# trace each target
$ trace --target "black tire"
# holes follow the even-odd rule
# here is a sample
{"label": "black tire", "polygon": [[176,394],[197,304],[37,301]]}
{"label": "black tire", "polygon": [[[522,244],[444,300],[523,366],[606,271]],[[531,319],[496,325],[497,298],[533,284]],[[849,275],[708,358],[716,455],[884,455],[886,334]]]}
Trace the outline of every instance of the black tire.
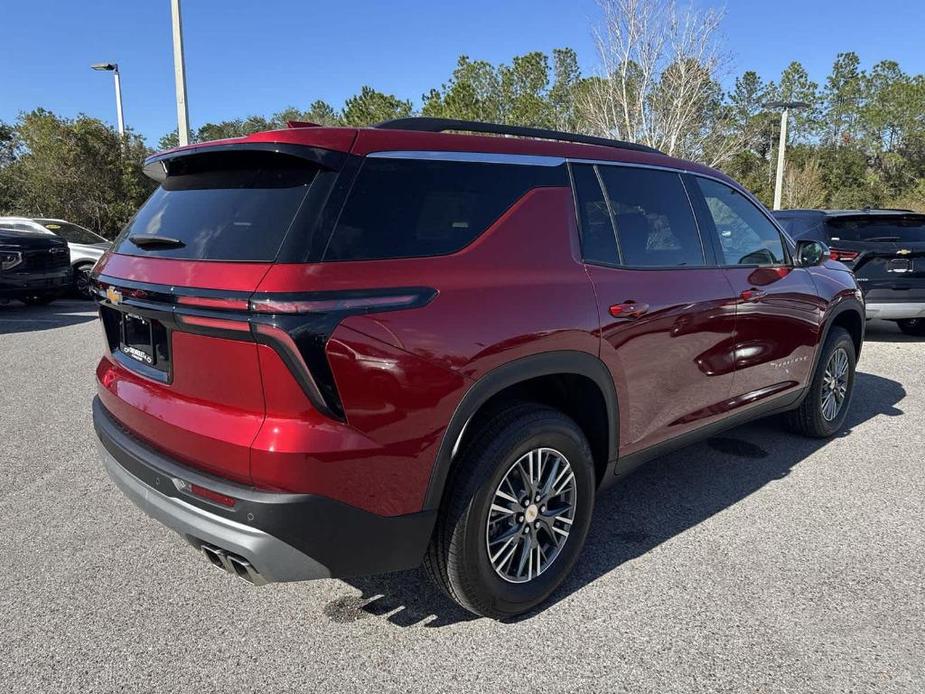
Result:
{"label": "black tire", "polygon": [[925,337],[925,319],[919,318],[914,318],[910,319],[896,320],[897,324],[902,332],[908,335],[918,337]]}
{"label": "black tire", "polygon": [[[842,428],[849,408],[855,377],[856,355],[854,342],[846,330],[838,326],[833,326],[830,331],[823,346],[809,390],[799,407],[786,414],[787,425],[794,431],[809,437],[820,438],[829,438]],[[835,365],[833,361],[840,350],[847,358],[847,386],[845,394],[834,416],[828,418],[823,411],[823,405],[830,386],[826,374],[827,369]]]}
{"label": "black tire", "polygon": [[79,299],[89,300],[93,298],[90,286],[90,274],[93,267],[93,263],[85,263],[74,268],[73,277],[73,292]]}
{"label": "black tire", "polygon": [[55,300],[56,296],[54,295],[47,295],[37,294],[35,295],[28,295],[20,298],[21,301],[28,306],[40,306],[49,304]]}
{"label": "black tire", "polygon": [[[425,567],[437,585],[452,599],[466,609],[478,615],[500,619],[512,617],[526,612],[547,598],[569,574],[583,546],[592,515],[596,486],[593,459],[586,437],[574,421],[557,410],[536,404],[525,403],[514,405],[497,413],[473,437],[454,465],[431,543],[425,558]],[[574,513],[567,537],[542,573],[519,583],[508,582],[494,569],[487,547],[489,514],[496,492],[507,474],[524,455],[539,448],[548,448],[561,453],[574,474]],[[534,535],[537,541],[544,536],[541,530]],[[543,525],[540,517],[535,528]]]}

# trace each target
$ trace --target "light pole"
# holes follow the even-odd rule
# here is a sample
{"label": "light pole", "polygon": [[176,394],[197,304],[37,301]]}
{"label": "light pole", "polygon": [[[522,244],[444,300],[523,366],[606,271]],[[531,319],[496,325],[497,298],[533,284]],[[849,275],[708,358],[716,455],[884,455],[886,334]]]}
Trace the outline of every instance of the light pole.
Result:
{"label": "light pole", "polygon": [[186,97],[186,84],[185,67],[183,51],[182,26],[181,19],[180,0],[171,0],[172,29],[173,41],[178,127],[178,141],[181,146],[189,144],[188,107]]}
{"label": "light pole", "polygon": [[804,108],[809,106],[807,102],[793,101],[774,101],[765,104],[765,107],[771,109],[781,109],[781,117],[780,134],[773,206],[773,209],[778,210],[781,205],[783,178],[785,159],[785,153],[787,137],[787,127],[789,112],[790,109]]}
{"label": "light pole", "polygon": [[91,65],[92,69],[99,71],[112,71],[114,76],[114,81],[116,102],[118,131],[119,132],[120,140],[124,140],[125,131],[124,126],[123,107],[122,103],[121,88],[119,67],[117,63],[98,63]]}

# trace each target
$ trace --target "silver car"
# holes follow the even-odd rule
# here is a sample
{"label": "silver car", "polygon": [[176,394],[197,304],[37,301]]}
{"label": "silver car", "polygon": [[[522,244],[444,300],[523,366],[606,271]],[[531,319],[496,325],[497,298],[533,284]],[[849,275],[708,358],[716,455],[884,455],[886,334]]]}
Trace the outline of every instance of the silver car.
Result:
{"label": "silver car", "polygon": [[89,283],[90,272],[95,264],[111,244],[108,240],[90,230],[65,220],[46,218],[0,217],[0,226],[7,229],[45,234],[53,234],[64,238],[68,243],[74,276],[75,291],[84,298],[91,298]]}

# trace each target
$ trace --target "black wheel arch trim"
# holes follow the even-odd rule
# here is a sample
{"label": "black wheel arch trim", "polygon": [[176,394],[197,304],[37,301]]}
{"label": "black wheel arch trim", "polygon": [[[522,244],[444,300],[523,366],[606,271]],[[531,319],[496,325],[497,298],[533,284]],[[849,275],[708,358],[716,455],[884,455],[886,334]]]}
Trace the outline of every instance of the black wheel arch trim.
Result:
{"label": "black wheel arch trim", "polygon": [[454,449],[472,418],[492,397],[510,387],[534,378],[559,374],[583,375],[593,381],[601,391],[607,410],[608,432],[608,454],[607,465],[608,471],[617,457],[619,438],[619,412],[617,396],[612,376],[604,363],[594,354],[578,351],[562,350],[537,354],[517,359],[497,367],[480,378],[470,387],[458,405],[445,431],[434,463],[425,497],[423,511],[439,509],[453,460]]}
{"label": "black wheel arch trim", "polygon": [[[837,317],[847,312],[854,312],[857,314],[861,328],[860,345],[863,345],[864,337],[866,326],[866,318],[864,305],[858,300],[853,298],[845,298],[832,306],[825,317],[823,322],[821,338],[818,345],[814,362],[814,373],[822,354],[822,350],[831,328],[834,324]],[[856,360],[860,357],[860,346],[855,356]]]}

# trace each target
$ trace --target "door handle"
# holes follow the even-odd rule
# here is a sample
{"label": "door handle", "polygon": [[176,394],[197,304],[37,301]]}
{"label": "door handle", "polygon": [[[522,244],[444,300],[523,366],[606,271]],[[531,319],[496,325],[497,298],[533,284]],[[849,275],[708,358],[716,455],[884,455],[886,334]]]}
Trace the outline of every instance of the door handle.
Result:
{"label": "door handle", "polygon": [[612,305],[608,308],[611,316],[618,318],[634,319],[638,318],[647,313],[650,305],[633,301],[628,301]]}
{"label": "door handle", "polygon": [[756,302],[766,296],[766,292],[763,290],[755,288],[751,288],[741,291],[740,297],[742,301],[751,302]]}

